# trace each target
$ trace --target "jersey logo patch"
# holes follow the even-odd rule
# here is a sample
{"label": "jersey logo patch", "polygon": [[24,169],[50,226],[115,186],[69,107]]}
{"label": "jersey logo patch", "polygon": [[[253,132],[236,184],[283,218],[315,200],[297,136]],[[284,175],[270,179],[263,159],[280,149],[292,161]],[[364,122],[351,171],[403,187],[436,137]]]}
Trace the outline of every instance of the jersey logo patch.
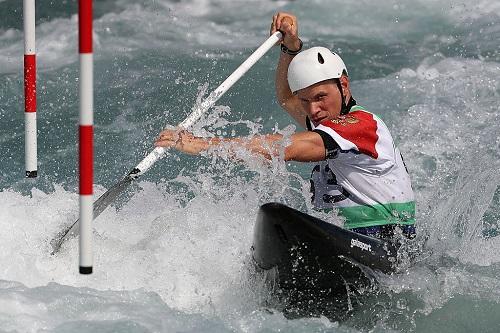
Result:
{"label": "jersey logo patch", "polygon": [[341,116],[340,116],[335,119],[331,120],[332,123],[344,126],[346,126],[350,124],[355,124],[359,122],[359,119],[356,118],[350,115],[343,115]]}

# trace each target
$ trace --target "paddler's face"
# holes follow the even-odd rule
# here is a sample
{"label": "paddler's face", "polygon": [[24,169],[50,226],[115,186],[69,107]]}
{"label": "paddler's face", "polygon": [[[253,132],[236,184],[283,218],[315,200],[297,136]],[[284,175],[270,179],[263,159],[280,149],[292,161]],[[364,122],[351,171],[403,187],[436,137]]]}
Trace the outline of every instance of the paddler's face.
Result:
{"label": "paddler's face", "polygon": [[312,122],[316,126],[325,120],[331,120],[337,118],[340,114],[341,111],[342,97],[335,81],[333,80],[327,80],[315,84],[309,87],[302,89],[297,92],[298,97],[304,110]]}

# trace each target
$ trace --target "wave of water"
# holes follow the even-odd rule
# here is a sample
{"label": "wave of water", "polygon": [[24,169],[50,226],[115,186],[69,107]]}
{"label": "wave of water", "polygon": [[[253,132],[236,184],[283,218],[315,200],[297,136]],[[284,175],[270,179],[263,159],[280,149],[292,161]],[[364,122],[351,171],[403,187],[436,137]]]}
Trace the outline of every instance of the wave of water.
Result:
{"label": "wave of water", "polygon": [[[213,156],[192,157],[172,152],[127,193],[95,221],[95,274],[85,277],[77,274],[77,239],[69,241],[58,256],[50,256],[49,239],[65,225],[74,221],[78,214],[76,167],[77,88],[76,1],[48,5],[40,9],[37,24],[40,179],[23,180],[22,39],[19,2],[12,0],[0,1],[0,153],[0,262],[4,268],[0,277],[0,331],[101,331],[148,332],[188,330],[221,332],[228,331],[355,332],[370,329],[377,331],[460,332],[497,330],[500,297],[498,293],[500,197],[499,83],[500,57],[498,50],[500,6],[487,0],[464,5],[456,1],[399,1],[359,2],[315,0],[306,2],[282,1],[156,1],[139,4],[128,0],[98,2],[95,15],[96,101],[96,194],[102,193],[152,150],[152,139],[164,125],[180,123],[200,97],[215,88],[266,36],[272,13],[282,9],[298,14],[302,37],[307,46],[322,44],[340,51],[349,67],[355,99],[386,121],[398,143],[412,177],[417,198],[419,241],[425,251],[415,266],[396,276],[378,275],[383,290],[350,319],[340,324],[324,318],[286,319],[280,311],[266,305],[267,291],[249,269],[253,225],[258,205],[275,199],[308,211],[308,165],[274,162],[270,166],[246,157],[243,164]],[[218,103],[222,104],[198,123],[195,130],[204,135],[244,135],[257,132],[290,131],[289,122],[274,101],[273,73],[279,50],[272,50]],[[336,216],[321,216],[337,224]]]}

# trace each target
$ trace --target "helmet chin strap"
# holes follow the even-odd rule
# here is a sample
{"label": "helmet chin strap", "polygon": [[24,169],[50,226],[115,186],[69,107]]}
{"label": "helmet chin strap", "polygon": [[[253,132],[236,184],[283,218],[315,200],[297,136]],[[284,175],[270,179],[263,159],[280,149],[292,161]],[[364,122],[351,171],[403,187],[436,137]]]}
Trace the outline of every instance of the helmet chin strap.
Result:
{"label": "helmet chin strap", "polygon": [[357,104],[355,100],[354,100],[351,95],[350,99],[347,104],[346,104],[344,95],[341,84],[340,79],[337,79],[337,86],[339,90],[341,97],[341,106],[340,115],[347,115],[352,107],[353,106]]}

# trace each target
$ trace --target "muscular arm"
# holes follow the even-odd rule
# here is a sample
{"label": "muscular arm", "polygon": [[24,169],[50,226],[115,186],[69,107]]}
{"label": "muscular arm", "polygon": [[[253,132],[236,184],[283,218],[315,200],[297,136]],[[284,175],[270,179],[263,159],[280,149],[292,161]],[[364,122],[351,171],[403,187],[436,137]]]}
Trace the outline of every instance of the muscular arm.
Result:
{"label": "muscular arm", "polygon": [[[279,156],[283,149],[283,136],[279,134],[275,134],[259,135],[248,138],[239,137],[235,138],[211,138],[211,139],[196,137],[186,131],[164,130],[156,140],[155,145],[169,148],[171,147],[189,154],[197,154],[210,148],[223,147],[229,151],[234,151],[242,147],[249,151],[253,154],[262,156],[268,159]],[[322,139],[319,134],[312,132],[300,132],[290,136],[290,141],[284,148],[284,161],[296,161],[307,162],[325,160],[325,147]]]}
{"label": "muscular arm", "polygon": [[306,127],[305,122],[306,117],[304,112],[302,110],[300,102],[297,96],[293,95],[288,84],[287,73],[289,64],[293,58],[293,56],[281,52],[278,64],[276,71],[275,82],[276,93],[278,102],[283,109],[298,123],[305,128]]}
{"label": "muscular arm", "polygon": [[[297,96],[293,95],[288,84],[287,73],[289,65],[294,56],[280,52],[280,57],[279,59],[275,77],[275,84],[277,99],[281,107],[286,110],[289,115],[296,120],[299,124],[305,128],[305,113],[303,113],[300,102]],[[282,42],[289,50],[298,50],[300,47],[300,41],[298,35],[298,25],[297,18],[293,15],[281,12],[274,16],[271,28],[271,34],[278,30],[282,31],[284,34],[284,38]]]}

